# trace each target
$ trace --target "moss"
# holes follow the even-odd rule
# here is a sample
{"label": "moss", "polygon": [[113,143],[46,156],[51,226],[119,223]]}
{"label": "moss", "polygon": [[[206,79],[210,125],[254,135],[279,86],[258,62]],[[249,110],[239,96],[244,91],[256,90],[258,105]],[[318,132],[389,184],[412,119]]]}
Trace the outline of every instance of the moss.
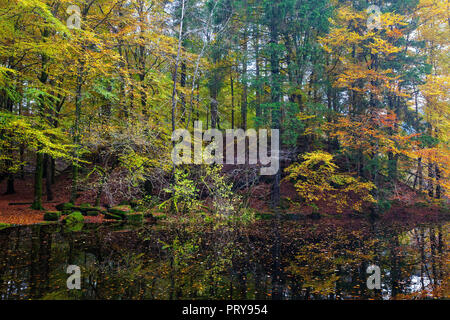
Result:
{"label": "moss", "polygon": [[88,211],[92,211],[94,210],[92,206],[93,205],[91,205],[87,203],[84,203],[82,204],[78,207],[76,208],[83,213],[87,213]]}
{"label": "moss", "polygon": [[0,223],[0,230],[3,230],[9,228],[13,226],[12,224]]}
{"label": "moss", "polygon": [[64,218],[63,222],[66,224],[75,224],[80,223],[84,221],[84,218],[81,212],[75,212],[71,214]]}
{"label": "moss", "polygon": [[71,203],[62,203],[58,205],[57,204],[56,209],[59,211],[68,212],[66,211],[71,211],[74,207],[75,206]]}
{"label": "moss", "polygon": [[86,216],[98,216],[99,214],[99,212],[97,211],[87,211],[86,214]]}
{"label": "moss", "polygon": [[105,219],[116,220],[123,220],[123,217],[119,215],[111,214],[113,213],[106,212],[105,215]]}
{"label": "moss", "polygon": [[44,221],[59,221],[59,220],[61,216],[61,212],[57,211],[46,211],[44,215]]}
{"label": "moss", "polygon": [[87,203],[83,203],[79,206],[81,207],[90,208],[93,206],[91,204]]}
{"label": "moss", "polygon": [[118,215],[122,217],[122,218],[126,218],[126,217],[128,214],[133,212],[132,208],[128,205],[122,205],[120,206],[116,206],[109,209],[108,208],[108,212],[114,215]]}
{"label": "moss", "polygon": [[133,213],[128,215],[127,216],[127,221],[134,223],[142,223],[143,221],[143,213]]}

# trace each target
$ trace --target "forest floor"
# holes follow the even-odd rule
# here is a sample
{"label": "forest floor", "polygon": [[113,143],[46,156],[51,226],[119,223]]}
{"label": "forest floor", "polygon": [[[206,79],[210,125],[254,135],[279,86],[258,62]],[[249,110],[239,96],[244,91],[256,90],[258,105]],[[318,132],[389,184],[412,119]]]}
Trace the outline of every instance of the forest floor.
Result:
{"label": "forest floor", "polygon": [[[30,208],[33,198],[33,177],[15,180],[15,194],[5,196],[6,186],[6,181],[0,182],[0,223],[22,225],[29,225],[43,222],[44,211],[37,211]],[[395,191],[394,202],[390,210],[382,215],[382,219],[395,220],[412,219],[419,222],[442,218],[442,211],[437,207],[424,205],[426,199],[419,197],[404,185]],[[307,217],[312,213],[313,209],[307,205],[293,205],[298,199],[294,186],[290,183],[284,181],[281,185],[282,207],[285,214]],[[45,191],[43,197],[43,205],[46,211],[55,211],[58,204],[69,201],[71,181],[69,173],[59,176],[53,187],[54,200],[47,203]],[[252,189],[248,202],[249,206],[258,213],[271,213],[269,201],[271,188],[269,184],[260,184]],[[349,211],[337,215],[335,208],[322,202],[319,206],[319,211],[324,218],[331,219],[358,219],[368,215],[363,215]],[[94,193],[87,191],[81,193],[76,205],[84,203],[93,203]],[[101,223],[105,220],[102,214],[96,217],[85,217],[85,222],[96,223]]]}
{"label": "forest floor", "polygon": [[[15,180],[15,194],[5,195],[6,187],[6,181],[0,182],[0,223],[23,225],[29,225],[43,222],[44,211],[37,211],[30,208],[33,201],[33,177]],[[45,189],[43,196],[43,206],[46,211],[56,211],[55,206],[64,202],[68,202],[70,194],[70,189],[71,181],[69,175],[60,175],[52,188],[54,197],[53,201],[47,203],[46,198]],[[92,202],[92,193],[88,192],[80,193],[80,197],[77,201],[77,204]],[[86,222],[103,222],[103,215],[96,217],[85,217]]]}

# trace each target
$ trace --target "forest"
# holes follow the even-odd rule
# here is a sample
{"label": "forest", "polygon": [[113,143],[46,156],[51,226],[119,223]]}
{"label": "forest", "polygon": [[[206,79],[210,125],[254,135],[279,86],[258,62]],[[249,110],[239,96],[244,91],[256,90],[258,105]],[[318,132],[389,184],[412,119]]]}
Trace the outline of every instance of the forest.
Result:
{"label": "forest", "polygon": [[[164,225],[175,236],[161,245],[181,271],[189,265],[178,262],[191,257],[214,231],[221,233],[213,252],[229,252],[232,257],[220,259],[220,275],[240,252],[231,245],[256,225],[269,221],[275,224],[267,233],[290,234],[280,220],[332,221],[346,219],[381,219],[386,226],[402,219],[413,219],[415,225],[426,221],[449,220],[450,163],[449,134],[450,87],[449,58],[450,2],[443,0],[25,0],[0,0],[0,228],[60,222],[66,226],[80,222],[102,224],[120,221]],[[245,154],[246,162],[234,164],[203,161],[211,147],[204,140],[194,142],[201,159],[193,164],[175,164],[172,160],[177,141],[172,135],[178,129],[194,134],[200,122],[204,131],[224,133],[228,130],[279,132],[278,169],[273,175],[260,175],[261,163],[248,163],[257,152],[250,148]],[[430,249],[444,261],[441,271],[449,268],[444,244],[448,224],[418,235],[416,241],[431,241]],[[431,293],[448,298],[448,275],[437,272]],[[392,296],[413,293],[394,287]],[[296,263],[291,267],[304,276],[306,271]],[[174,286],[170,298],[178,297],[177,290]],[[225,144],[221,139],[213,138],[213,143]],[[429,289],[422,279],[421,291]],[[336,235],[335,242],[346,241]],[[244,137],[244,146],[252,144]],[[316,294],[330,294],[325,289]]]}

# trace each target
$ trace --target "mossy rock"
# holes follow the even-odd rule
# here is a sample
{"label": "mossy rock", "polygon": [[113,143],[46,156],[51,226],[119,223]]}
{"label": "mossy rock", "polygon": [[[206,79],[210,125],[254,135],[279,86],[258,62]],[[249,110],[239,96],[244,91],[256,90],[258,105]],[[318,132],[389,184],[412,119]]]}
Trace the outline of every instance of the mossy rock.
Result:
{"label": "mossy rock", "polygon": [[84,222],[84,217],[81,212],[74,212],[63,219],[63,222],[66,224],[76,224]]}
{"label": "mossy rock", "polygon": [[130,213],[132,214],[128,214],[126,219],[128,222],[135,223],[142,223],[143,221],[144,216],[143,213]]}
{"label": "mossy rock", "polygon": [[56,209],[59,211],[65,212],[70,211],[74,208],[74,204],[70,203],[62,203],[58,205],[57,204]]}
{"label": "mossy rock", "polygon": [[61,216],[61,212],[57,211],[46,211],[44,215],[44,221],[59,221],[59,220]]}
{"label": "mossy rock", "polygon": [[3,230],[9,228],[13,226],[12,224],[2,223],[0,223],[0,230]]}
{"label": "mossy rock", "polygon": [[83,203],[79,206],[82,207],[86,207],[90,208],[93,206],[89,203]]}
{"label": "mossy rock", "polygon": [[87,216],[92,216],[90,217],[97,216],[99,215],[99,212],[97,211],[88,211],[84,214]]}
{"label": "mossy rock", "polygon": [[118,215],[124,218],[126,218],[127,215],[133,212],[133,209],[128,205],[119,205],[121,206],[116,206],[109,209],[108,208],[108,212],[114,215]]}
{"label": "mossy rock", "polygon": [[85,203],[77,207],[77,210],[82,211],[80,212],[85,213],[89,211],[93,211],[95,210],[91,204]]}
{"label": "mossy rock", "polygon": [[123,217],[119,215],[111,214],[113,213],[106,212],[105,215],[105,219],[114,220],[123,220]]}

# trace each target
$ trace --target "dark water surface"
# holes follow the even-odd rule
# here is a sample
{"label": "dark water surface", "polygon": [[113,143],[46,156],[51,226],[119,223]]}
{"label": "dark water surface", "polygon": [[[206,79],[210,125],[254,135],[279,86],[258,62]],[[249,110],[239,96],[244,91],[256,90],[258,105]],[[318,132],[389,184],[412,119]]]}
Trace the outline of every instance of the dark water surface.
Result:
{"label": "dark water surface", "polygon": [[[175,237],[173,230],[163,226],[147,225],[139,227],[85,224],[81,231],[69,231],[58,225],[16,227],[0,230],[0,299],[345,299],[448,298],[448,264],[449,222],[420,223],[401,222],[387,223],[362,220],[353,221],[285,221],[267,220],[259,221],[244,231],[232,235],[215,232],[196,237],[187,235]],[[367,277],[366,268],[373,263],[381,268],[382,290],[368,290],[366,283]],[[67,265],[78,265],[82,270],[81,290],[67,290]]]}

